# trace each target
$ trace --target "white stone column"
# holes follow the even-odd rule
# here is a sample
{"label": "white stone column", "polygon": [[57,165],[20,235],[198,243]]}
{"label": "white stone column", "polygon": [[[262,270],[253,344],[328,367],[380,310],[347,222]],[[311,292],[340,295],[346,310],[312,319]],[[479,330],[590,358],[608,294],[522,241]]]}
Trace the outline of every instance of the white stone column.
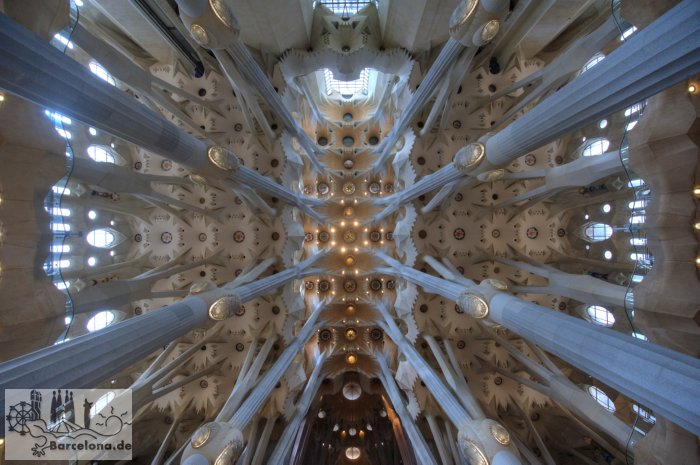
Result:
{"label": "white stone column", "polygon": [[486,171],[490,169],[488,165],[498,167],[506,165],[515,159],[564,135],[653,95],[700,72],[700,3],[695,0],[684,0],[648,26],[629,37],[602,61],[551,95],[507,127],[485,141],[487,163],[478,169]]}
{"label": "white stone column", "polygon": [[327,352],[322,352],[315,361],[316,365],[308,379],[300,399],[295,407],[292,418],[287,425],[268,461],[269,464],[282,464],[292,448],[294,440],[302,423],[308,412],[310,406],[317,393],[322,380],[320,376],[322,368],[327,357]]}
{"label": "white stone column", "polygon": [[234,461],[238,459],[245,446],[242,432],[247,426],[268,398],[278,381],[282,377],[302,348],[320,326],[317,320],[324,306],[319,303],[309,317],[298,336],[291,342],[263,376],[245,400],[228,421],[217,421],[204,424],[193,435],[183,454],[182,463],[188,465],[207,463],[213,463],[223,455],[230,461]]}
{"label": "white stone column", "polygon": [[579,275],[564,272],[547,265],[535,265],[500,257],[494,257],[495,261],[547,278],[549,282],[547,286],[514,286],[513,290],[524,293],[545,293],[555,295],[559,295],[577,300],[583,303],[594,305],[625,307],[625,299],[628,291],[627,287],[613,284],[589,275]]}
{"label": "white stone column", "polygon": [[[436,401],[450,420],[458,429],[458,445],[463,454],[469,459],[476,460],[479,456],[487,460],[491,460],[498,455],[513,460],[516,465],[520,463],[517,450],[512,443],[509,432],[499,423],[486,418],[476,419],[471,417],[420,354],[417,350],[401,332],[386,308],[382,303],[374,306],[384,318],[379,324],[385,332],[396,344],[409,361]],[[428,275],[421,273],[421,278],[425,279]]]}
{"label": "white stone column", "polygon": [[404,430],[410,439],[411,445],[415,455],[417,463],[429,465],[438,465],[429,448],[424,437],[418,428],[405,406],[402,399],[397,385],[389,367],[385,355],[377,353],[376,359],[381,369],[380,379],[384,386],[394,410],[397,412]]}

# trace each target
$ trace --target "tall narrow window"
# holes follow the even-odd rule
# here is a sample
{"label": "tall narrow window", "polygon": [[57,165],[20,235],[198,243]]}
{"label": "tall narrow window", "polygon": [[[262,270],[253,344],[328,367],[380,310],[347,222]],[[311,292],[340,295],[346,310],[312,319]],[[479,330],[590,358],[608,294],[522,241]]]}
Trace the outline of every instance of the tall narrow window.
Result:
{"label": "tall narrow window", "polygon": [[89,65],[89,67],[93,74],[94,74],[103,80],[115,87],[116,83],[114,79],[108,71],[102,66],[98,62],[92,61]]}
{"label": "tall narrow window", "polygon": [[615,412],[615,406],[614,404],[604,391],[594,386],[588,386],[588,392],[598,403],[611,412]]}
{"label": "tall narrow window", "polygon": [[[601,53],[597,53],[599,54],[594,55],[583,67],[581,70],[581,74],[582,74],[604,60],[605,56],[605,55]],[[606,120],[606,124],[607,126],[607,122]],[[602,126],[600,127],[604,127],[606,126]]]}

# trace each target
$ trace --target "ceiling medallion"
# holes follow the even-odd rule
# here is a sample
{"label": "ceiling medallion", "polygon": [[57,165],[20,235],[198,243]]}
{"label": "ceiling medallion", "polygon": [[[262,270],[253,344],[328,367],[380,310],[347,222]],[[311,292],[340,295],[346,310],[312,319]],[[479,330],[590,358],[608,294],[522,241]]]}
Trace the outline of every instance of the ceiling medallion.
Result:
{"label": "ceiling medallion", "polygon": [[355,312],[356,308],[352,305],[348,305],[346,308],[346,311],[351,314],[353,314]]}
{"label": "ceiling medallion", "polygon": [[373,328],[370,332],[370,338],[374,341],[381,341],[383,337],[383,333],[381,329],[377,328]]}
{"label": "ceiling medallion", "polygon": [[332,336],[332,335],[331,331],[327,329],[324,329],[319,332],[319,339],[323,342],[327,342],[331,340]]}
{"label": "ceiling medallion", "polygon": [[318,290],[321,292],[327,292],[329,289],[330,291],[330,282],[327,280],[320,280],[318,284]]}
{"label": "ceiling medallion", "polygon": [[497,423],[493,423],[489,428],[492,435],[500,444],[504,445],[508,445],[510,442],[510,436],[507,430],[501,425]]}
{"label": "ceiling medallion", "polygon": [[192,447],[196,449],[201,447],[208,441],[210,437],[212,432],[212,428],[209,424],[205,424],[198,429],[192,436],[191,443]]}
{"label": "ceiling medallion", "polygon": [[317,188],[317,190],[318,194],[323,195],[324,195],[328,194],[330,190],[328,185],[325,183],[318,183]]}
{"label": "ceiling medallion", "polygon": [[354,341],[357,337],[358,334],[356,329],[354,328],[347,328],[345,332],[345,338],[349,341]]}
{"label": "ceiling medallion", "polygon": [[352,256],[348,256],[345,258],[345,262],[346,266],[353,266],[355,263],[355,258]]}
{"label": "ceiling medallion", "polygon": [[344,211],[344,217],[347,218],[352,218],[354,215],[354,209],[351,207],[346,207]]}
{"label": "ceiling medallion", "polygon": [[351,182],[348,182],[343,185],[343,192],[348,195],[352,195],[355,191],[356,190],[356,186]]}
{"label": "ceiling medallion", "polygon": [[208,45],[209,41],[208,35],[205,29],[201,26],[195,23],[190,26],[190,32],[193,37],[198,42],[202,45]]}
{"label": "ceiling medallion", "polygon": [[353,353],[348,353],[345,358],[347,363],[351,365],[353,365],[357,363],[358,359],[357,355]]}
{"label": "ceiling medallion", "polygon": [[357,288],[357,284],[355,280],[346,280],[343,285],[345,291],[349,293],[351,293],[355,292]]}
{"label": "ceiling medallion", "polygon": [[381,187],[380,183],[376,182],[371,182],[368,188],[368,189],[371,194],[375,195],[381,192]]}
{"label": "ceiling medallion", "polygon": [[327,242],[330,238],[330,234],[326,231],[322,231],[318,233],[318,240],[323,243]]}
{"label": "ceiling medallion", "polygon": [[344,242],[349,243],[354,243],[356,240],[356,235],[354,231],[352,230],[346,230],[343,234],[343,238]]}

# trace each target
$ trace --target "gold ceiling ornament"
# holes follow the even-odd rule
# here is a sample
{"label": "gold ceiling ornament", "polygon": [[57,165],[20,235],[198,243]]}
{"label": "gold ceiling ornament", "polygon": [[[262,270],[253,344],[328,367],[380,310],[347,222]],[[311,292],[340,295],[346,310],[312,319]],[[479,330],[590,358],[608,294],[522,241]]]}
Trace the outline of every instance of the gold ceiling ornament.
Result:
{"label": "gold ceiling ornament", "polygon": [[354,215],[354,209],[351,207],[346,207],[344,211],[344,216],[347,218],[352,218]]}
{"label": "gold ceiling ornament", "polygon": [[345,258],[345,262],[346,266],[353,266],[355,263],[355,258],[351,255],[350,255]]}
{"label": "gold ceiling ornament", "polygon": [[453,162],[455,168],[464,174],[466,174],[482,161],[485,154],[485,146],[481,143],[478,142],[469,144],[463,147],[455,154]]}
{"label": "gold ceiling ornament", "polygon": [[357,332],[355,328],[347,328],[345,332],[345,338],[349,341],[354,341],[357,337]]}
{"label": "gold ceiling ornament", "polygon": [[457,304],[463,312],[473,317],[473,318],[482,319],[488,315],[489,309],[487,302],[478,295],[465,291],[458,297]]}
{"label": "gold ceiling ornament", "polygon": [[215,166],[222,170],[234,172],[238,170],[240,166],[240,162],[236,156],[228,150],[220,146],[213,146],[208,149],[208,158]]}
{"label": "gold ceiling ornament", "polygon": [[356,364],[358,359],[357,355],[353,353],[348,353],[345,358],[347,363],[351,365],[352,365]]}
{"label": "gold ceiling ornament", "polygon": [[225,3],[224,0],[209,0],[210,5],[213,11],[219,20],[225,25],[230,28],[238,30],[239,26],[237,21],[235,17],[229,8]]}
{"label": "gold ceiling ornament", "polygon": [[487,172],[482,175],[478,176],[479,180],[486,182],[493,182],[498,180],[503,179],[506,173],[505,169],[498,169]]}
{"label": "gold ceiling ornament", "polygon": [[209,43],[209,38],[207,33],[205,29],[198,24],[194,23],[190,27],[190,32],[194,39],[199,43],[204,46]]}
{"label": "gold ceiling ornament", "polygon": [[344,184],[342,189],[345,194],[350,195],[354,193],[356,189],[356,187],[352,182],[348,182]]}
{"label": "gold ceiling ornament", "polygon": [[494,423],[490,425],[489,429],[492,435],[496,441],[503,445],[509,445],[511,440],[509,433],[500,423]]}
{"label": "gold ceiling ornament", "polygon": [[352,314],[354,313],[356,309],[355,306],[351,305],[349,305],[346,307],[346,311],[350,314]]}
{"label": "gold ceiling ornament", "polygon": [[196,430],[191,439],[191,444],[193,448],[197,449],[203,446],[208,441],[211,436],[212,432],[212,428],[210,424],[205,424]]}
{"label": "gold ceiling ornament", "polygon": [[217,321],[222,321],[234,315],[236,310],[240,308],[242,304],[240,297],[234,293],[220,298],[211,305],[208,312],[211,319]]}
{"label": "gold ceiling ornament", "polygon": [[453,12],[449,22],[449,32],[452,37],[459,40],[467,29],[468,29],[476,11],[479,1],[477,0],[461,0],[460,2]]}
{"label": "gold ceiling ornament", "polygon": [[491,41],[498,34],[500,27],[500,21],[496,19],[492,19],[486,23],[481,27],[480,39],[482,44],[485,44]]}

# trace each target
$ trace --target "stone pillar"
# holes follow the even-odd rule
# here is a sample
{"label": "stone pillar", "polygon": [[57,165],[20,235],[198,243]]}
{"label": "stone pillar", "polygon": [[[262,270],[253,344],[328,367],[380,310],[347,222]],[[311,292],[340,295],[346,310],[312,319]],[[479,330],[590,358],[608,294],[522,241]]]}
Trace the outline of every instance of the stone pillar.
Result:
{"label": "stone pillar", "polygon": [[653,344],[523,300],[501,291],[507,289],[503,283],[485,279],[480,285],[462,284],[462,292],[455,292],[457,284],[414,270],[409,273],[408,268],[394,260],[383,258],[393,265],[395,275],[400,276],[430,292],[434,292],[456,302],[465,313],[480,319],[488,317],[491,322],[502,325],[633,399],[648,407],[695,434],[700,433],[700,405],[697,401],[697,394],[700,390],[700,361],[696,358]]}
{"label": "stone pillar", "polygon": [[390,131],[381,143],[381,151],[377,160],[374,165],[374,169],[378,169],[385,163],[395,146],[400,137],[406,130],[416,116],[431,97],[439,84],[445,78],[447,71],[455,62],[466,47],[458,41],[450,38],[441,49],[440,53],[430,68],[421,81],[419,87],[413,95]]}
{"label": "stone pillar", "polygon": [[700,361],[693,357],[605,328],[591,324],[583,320],[548,309],[504,293],[499,293],[489,300],[489,313],[491,321],[502,325],[626,395],[692,432],[700,434],[700,405],[697,401],[697,394],[700,390]]}
{"label": "stone pillar", "polygon": [[241,304],[271,291],[306,272],[316,273],[318,271],[305,269],[318,258],[314,257],[290,269],[245,285],[234,288],[226,287],[212,289],[213,285],[194,284],[191,290],[192,295],[179,302],[63,343],[46,348],[0,364],[0,395],[4,400],[4,389],[15,388],[28,388],[38,386],[68,386],[89,388],[130,366],[157,349],[192,330],[230,317]]}
{"label": "stone pillar", "polygon": [[[382,328],[391,338],[410,362],[419,376],[449,419],[458,429],[458,446],[467,459],[479,464],[478,460],[492,460],[497,456],[506,457],[514,464],[520,464],[517,450],[513,444],[507,430],[498,422],[484,418],[477,419],[470,416],[406,337],[402,334],[383,303],[375,306],[385,320],[379,323]],[[428,275],[421,273],[421,278],[425,279]]]}
{"label": "stone pillar", "polygon": [[416,457],[417,463],[429,465],[437,465],[436,461],[429,449],[425,439],[410,415],[404,404],[399,391],[384,354],[377,354],[376,358],[381,370],[380,380],[384,386],[393,407],[400,419],[404,429],[409,437],[412,448]]}
{"label": "stone pillar", "polygon": [[[160,115],[96,76],[92,72],[37,37],[4,15],[0,13],[0,87],[21,97],[92,126],[207,175],[224,176],[222,172],[213,168],[207,159],[208,145],[167,121]],[[298,206],[303,210],[305,204],[289,190],[246,167],[241,167],[239,177],[242,182],[253,187],[256,182],[262,190]]]}
{"label": "stone pillar", "polygon": [[110,85],[96,76],[89,70],[62,53],[4,15],[0,13],[0,86],[8,91],[33,102],[85,123],[194,169],[206,165],[206,145],[115,87]]}
{"label": "stone pillar", "polygon": [[385,209],[373,217],[372,221],[379,221],[398,209],[404,204],[413,200],[421,195],[425,194],[443,186],[448,185],[468,174],[473,167],[480,163],[484,155],[484,146],[479,143],[475,143],[462,148],[455,156],[453,162],[433,173],[424,177],[419,181],[403,191],[394,194],[389,196],[378,198],[373,203],[378,206],[386,206]]}
{"label": "stone pillar", "polygon": [[668,87],[700,72],[700,56],[697,52],[700,47],[700,3],[694,0],[685,0],[647,27],[626,39],[624,43],[599,63],[550,96],[507,127],[485,141],[486,149],[486,162],[478,170],[487,171],[490,166],[499,167],[568,133],[653,95]]}
{"label": "stone pillar", "polygon": [[327,353],[323,351],[315,362],[316,364],[311,374],[307,380],[303,393],[294,410],[293,416],[287,425],[268,461],[271,464],[282,464],[292,448],[294,440],[302,423],[317,392],[322,380],[320,377],[322,367],[327,357]]}
{"label": "stone pillar", "polygon": [[284,374],[296,356],[320,325],[317,321],[323,306],[319,304],[307,320],[298,336],[289,344],[265,374],[238,409],[228,421],[217,421],[204,424],[193,435],[183,454],[182,463],[186,465],[195,465],[207,463],[214,463],[223,457],[227,460],[221,463],[229,463],[237,460],[243,451],[245,442],[242,432],[247,426],[265,402],[277,383]]}
{"label": "stone pillar", "polygon": [[431,415],[427,415],[426,418],[439,454],[442,465],[451,465],[452,461],[450,457],[444,442],[439,426],[435,417]]}
{"label": "stone pillar", "polygon": [[533,265],[505,258],[496,257],[495,261],[547,278],[549,282],[547,286],[516,286],[512,289],[525,293],[546,293],[554,295],[559,295],[577,300],[583,303],[593,305],[625,307],[625,300],[627,293],[627,287],[613,284],[589,275],[580,275],[567,273],[546,265]]}

